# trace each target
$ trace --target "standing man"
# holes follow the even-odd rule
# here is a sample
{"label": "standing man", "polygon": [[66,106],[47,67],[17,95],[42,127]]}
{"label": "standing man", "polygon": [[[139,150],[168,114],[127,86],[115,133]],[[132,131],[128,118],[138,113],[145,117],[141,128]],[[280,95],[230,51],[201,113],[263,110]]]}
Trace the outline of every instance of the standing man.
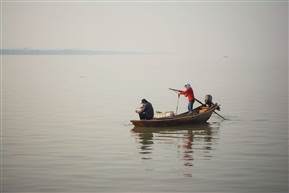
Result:
{"label": "standing man", "polygon": [[180,92],[179,91],[179,95],[183,95],[187,97],[188,97],[188,102],[189,100],[188,107],[189,114],[192,113],[193,107],[193,103],[194,105],[195,99],[193,89],[192,89],[190,84],[188,83],[184,86],[186,89],[187,90]]}
{"label": "standing man", "polygon": [[154,110],[152,104],[145,99],[144,100],[143,98],[141,102],[142,106],[139,110],[135,110],[135,112],[139,114],[140,120],[149,120],[153,118],[154,116]]}

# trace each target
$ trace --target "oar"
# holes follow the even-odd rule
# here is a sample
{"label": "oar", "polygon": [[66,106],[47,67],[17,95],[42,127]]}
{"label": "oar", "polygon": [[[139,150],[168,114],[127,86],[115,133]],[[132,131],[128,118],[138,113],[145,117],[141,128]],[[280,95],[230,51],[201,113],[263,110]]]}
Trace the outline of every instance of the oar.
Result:
{"label": "oar", "polygon": [[[216,112],[214,110],[213,112],[225,120],[228,120]],[[201,101],[195,98],[196,101],[203,105],[204,105]]]}

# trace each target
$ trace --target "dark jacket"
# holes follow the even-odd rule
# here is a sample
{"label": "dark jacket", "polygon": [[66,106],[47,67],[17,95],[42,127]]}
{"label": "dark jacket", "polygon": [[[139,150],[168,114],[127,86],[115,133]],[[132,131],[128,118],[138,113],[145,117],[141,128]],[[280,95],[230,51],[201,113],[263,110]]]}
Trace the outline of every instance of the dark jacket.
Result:
{"label": "dark jacket", "polygon": [[144,102],[142,109],[141,107],[141,111],[138,113],[140,114],[144,112],[147,116],[149,118],[153,118],[154,116],[154,110],[152,104],[149,102],[145,103]]}

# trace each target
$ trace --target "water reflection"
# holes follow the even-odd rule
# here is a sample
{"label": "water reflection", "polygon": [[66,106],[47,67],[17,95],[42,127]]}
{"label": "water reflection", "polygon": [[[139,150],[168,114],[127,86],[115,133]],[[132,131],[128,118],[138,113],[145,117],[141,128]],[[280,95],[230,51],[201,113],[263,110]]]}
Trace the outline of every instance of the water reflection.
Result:
{"label": "water reflection", "polygon": [[136,143],[139,150],[139,154],[141,155],[141,159],[145,160],[158,159],[162,159],[157,157],[157,155],[153,155],[154,152],[158,152],[155,154],[166,156],[170,160],[175,159],[180,165],[180,163],[184,166],[194,166],[194,160],[211,160],[213,156],[211,152],[214,148],[214,144],[215,146],[218,142],[219,136],[219,127],[218,123],[208,123],[204,124],[200,124],[191,126],[167,127],[168,128],[160,127],[134,127],[132,130],[132,134],[135,138]]}

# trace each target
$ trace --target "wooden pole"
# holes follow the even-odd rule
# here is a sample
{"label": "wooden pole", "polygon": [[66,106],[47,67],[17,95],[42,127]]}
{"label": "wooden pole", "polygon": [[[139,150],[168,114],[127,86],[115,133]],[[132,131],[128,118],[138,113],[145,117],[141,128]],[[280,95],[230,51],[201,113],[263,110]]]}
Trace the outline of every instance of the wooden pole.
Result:
{"label": "wooden pole", "polygon": [[[213,112],[225,120],[228,120],[216,112],[214,110]],[[202,102],[195,98],[196,101],[203,105],[204,105]]]}
{"label": "wooden pole", "polygon": [[176,110],[176,116],[177,114],[178,108],[180,95],[178,95],[177,105]]}

